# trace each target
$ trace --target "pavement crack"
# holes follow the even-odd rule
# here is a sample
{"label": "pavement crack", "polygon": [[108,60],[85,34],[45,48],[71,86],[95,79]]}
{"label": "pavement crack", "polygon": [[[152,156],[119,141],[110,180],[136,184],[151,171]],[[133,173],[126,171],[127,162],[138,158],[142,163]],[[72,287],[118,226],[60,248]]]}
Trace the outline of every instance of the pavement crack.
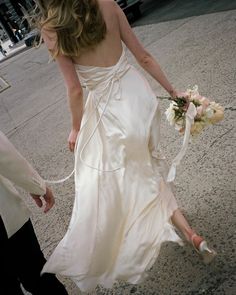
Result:
{"label": "pavement crack", "polygon": [[225,110],[236,111],[236,108],[232,107],[225,107]]}
{"label": "pavement crack", "polygon": [[35,61],[28,61],[27,64],[34,64],[41,65],[45,65],[45,62]]}
{"label": "pavement crack", "polygon": [[231,128],[227,130],[216,138],[216,139],[213,140],[208,147],[208,148],[198,160],[198,162],[201,162],[205,157],[208,153],[211,147],[213,147],[217,142],[218,141],[226,135],[233,130],[234,127],[231,127]]}
{"label": "pavement crack", "polygon": [[233,128],[232,126],[231,128],[227,130],[222,134],[219,136],[214,140],[213,141],[209,146],[210,147],[212,147],[216,142],[227,134],[234,129]]}

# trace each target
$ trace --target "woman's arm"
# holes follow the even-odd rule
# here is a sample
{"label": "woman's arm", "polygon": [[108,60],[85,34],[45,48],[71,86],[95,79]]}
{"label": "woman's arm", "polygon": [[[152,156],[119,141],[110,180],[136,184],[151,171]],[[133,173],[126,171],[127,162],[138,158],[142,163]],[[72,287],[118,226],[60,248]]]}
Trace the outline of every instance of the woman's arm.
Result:
{"label": "woman's arm", "polygon": [[158,63],[155,59],[143,46],[139,41],[129,24],[126,17],[123,12],[116,3],[116,11],[118,18],[121,38],[122,40],[135,57],[138,62],[142,67],[145,70],[157,81],[158,81],[163,88],[173,97],[177,96],[177,92],[170,83],[164,73],[161,69]]}
{"label": "woman's arm", "polygon": [[60,55],[60,56],[56,57],[56,61],[64,77],[65,82],[67,89],[67,93],[69,100],[69,104],[72,117],[72,128],[76,130],[79,130],[83,112],[83,92],[82,87],[78,78],[73,61],[68,57]]}
{"label": "woman's arm", "polygon": [[56,58],[56,60],[63,75],[67,88],[67,92],[69,100],[69,104],[72,118],[72,129],[69,136],[68,140],[69,146],[70,151],[74,151],[75,144],[78,133],[80,129],[80,126],[83,114],[83,92],[82,87],[78,78],[73,61],[68,57],[61,55]]}
{"label": "woman's arm", "polygon": [[[79,131],[83,113],[83,91],[78,76],[76,72],[75,66],[71,58],[63,55],[58,55],[55,59],[64,78],[65,83],[67,88],[67,92],[72,119],[72,129],[69,136],[68,141],[70,150],[73,151],[78,133]],[[54,32],[49,32],[44,29],[42,32],[42,36],[47,47],[52,54],[55,48],[56,40],[56,36]]]}

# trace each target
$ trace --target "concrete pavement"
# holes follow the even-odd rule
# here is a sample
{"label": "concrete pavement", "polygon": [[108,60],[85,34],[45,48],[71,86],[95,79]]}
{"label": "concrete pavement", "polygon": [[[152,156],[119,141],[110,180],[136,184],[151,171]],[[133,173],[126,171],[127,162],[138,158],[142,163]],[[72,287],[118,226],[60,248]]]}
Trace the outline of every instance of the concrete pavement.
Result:
{"label": "concrete pavement", "polygon": [[[235,140],[236,51],[236,9],[207,14],[200,14],[159,22],[149,21],[148,15],[135,24],[135,31],[146,47],[158,60],[172,82],[179,89],[185,90],[189,85],[198,84],[201,93],[210,97],[225,106],[225,120],[220,124],[210,127],[191,144],[186,157],[178,171],[176,182],[176,196],[180,206],[184,209],[190,222],[216,249],[219,254],[214,263],[209,266],[203,265],[192,248],[187,246],[183,248],[169,243],[163,245],[159,258],[153,267],[146,282],[135,287],[124,283],[116,286],[112,291],[97,290],[97,294],[122,295],[130,294],[143,295],[231,295],[236,294],[235,277]],[[0,129],[7,134],[20,151],[30,160],[44,178],[57,179],[66,176],[73,168],[73,158],[67,148],[67,138],[70,128],[70,119],[66,99],[66,93],[62,80],[55,63],[48,63],[48,55],[43,45],[40,49],[30,49],[0,64],[0,75],[12,86],[0,94]],[[53,186],[57,201],[56,206],[46,215],[36,208],[29,197],[22,193],[33,213],[32,219],[44,253],[48,256],[65,233],[70,217],[73,204],[73,180],[71,179],[63,185]],[[181,139],[162,117],[163,148],[169,160],[173,159],[181,146]],[[63,279],[70,295],[80,294],[76,287],[68,279]],[[158,84],[145,73],[157,95],[165,94]],[[161,107],[163,112],[169,103],[162,100]],[[156,12],[156,18],[163,13],[161,9]],[[129,55],[130,62],[134,63],[133,58]],[[154,18],[153,11],[150,17]]]}

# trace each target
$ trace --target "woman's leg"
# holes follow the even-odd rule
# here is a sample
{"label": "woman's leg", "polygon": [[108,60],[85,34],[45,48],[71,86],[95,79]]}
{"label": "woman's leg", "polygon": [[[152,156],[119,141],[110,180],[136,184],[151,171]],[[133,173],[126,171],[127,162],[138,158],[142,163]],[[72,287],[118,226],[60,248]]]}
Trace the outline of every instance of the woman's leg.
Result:
{"label": "woman's leg", "polygon": [[181,209],[176,209],[178,210],[175,210],[171,218],[171,220],[175,227],[184,235],[185,239],[189,241],[189,235],[192,230],[188,222],[180,210]]}
{"label": "woman's leg", "polygon": [[178,210],[175,210],[171,218],[171,220],[175,227],[183,234],[185,238],[188,242],[193,243],[193,242],[192,238],[195,233],[194,241],[194,245],[197,249],[203,240],[203,238],[199,236],[197,236],[180,210],[181,209],[176,209]]}
{"label": "woman's leg", "polygon": [[188,222],[179,209],[178,209],[174,211],[174,212],[171,219],[173,224],[177,227],[176,228],[180,230],[183,235],[184,235],[186,240],[192,244],[195,249],[201,256],[205,264],[209,264],[214,258],[217,254],[214,250],[208,247],[207,243],[201,236],[197,235],[193,229],[190,226]]}

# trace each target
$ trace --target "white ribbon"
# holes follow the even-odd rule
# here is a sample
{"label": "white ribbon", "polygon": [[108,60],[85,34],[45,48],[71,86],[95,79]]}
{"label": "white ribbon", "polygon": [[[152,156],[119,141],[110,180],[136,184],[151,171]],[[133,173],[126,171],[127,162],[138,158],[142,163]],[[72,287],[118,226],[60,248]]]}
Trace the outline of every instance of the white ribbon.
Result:
{"label": "white ribbon", "polygon": [[192,102],[190,102],[189,106],[186,113],[185,130],[182,148],[181,149],[179,153],[177,155],[172,162],[170,169],[168,173],[166,181],[169,182],[175,181],[174,180],[176,176],[176,167],[178,166],[185,155],[186,153],[189,141],[191,126],[194,122],[194,119],[197,113],[197,112],[196,108]]}
{"label": "white ribbon", "polygon": [[66,177],[62,179],[56,180],[43,180],[47,183],[52,184],[57,184],[62,183],[69,179],[74,173],[75,169],[73,169],[73,171]]}

